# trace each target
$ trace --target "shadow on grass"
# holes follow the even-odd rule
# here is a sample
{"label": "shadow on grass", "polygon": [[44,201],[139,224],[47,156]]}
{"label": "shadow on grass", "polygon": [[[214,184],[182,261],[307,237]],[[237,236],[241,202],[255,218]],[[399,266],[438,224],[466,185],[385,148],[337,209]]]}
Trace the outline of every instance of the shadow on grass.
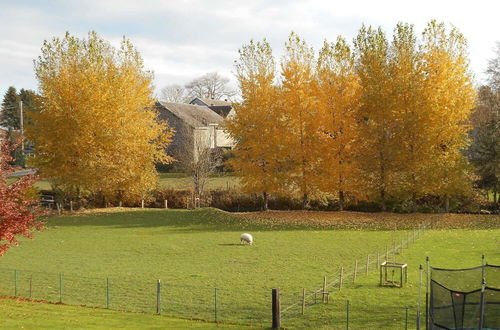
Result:
{"label": "shadow on grass", "polygon": [[[50,228],[63,227],[81,227],[85,226],[94,227],[109,227],[110,229],[123,228],[164,228],[170,231],[177,232],[233,231],[246,231],[250,230],[267,231],[290,230],[318,230],[319,228],[312,226],[282,223],[280,224],[261,221],[257,219],[247,219],[240,217],[212,208],[204,208],[195,210],[171,210],[153,209],[141,211],[129,211],[104,213],[94,213],[67,215],[45,218],[46,227]],[[327,230],[339,229],[341,228],[321,228]]]}
{"label": "shadow on grass", "polygon": [[223,243],[221,244],[217,244],[220,246],[247,246],[243,244],[229,243]]}

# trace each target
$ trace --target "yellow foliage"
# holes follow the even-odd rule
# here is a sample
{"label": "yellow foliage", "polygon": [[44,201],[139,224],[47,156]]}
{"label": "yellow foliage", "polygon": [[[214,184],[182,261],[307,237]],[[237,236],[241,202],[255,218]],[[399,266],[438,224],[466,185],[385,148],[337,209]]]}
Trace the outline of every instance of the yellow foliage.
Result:
{"label": "yellow foliage", "polygon": [[128,40],[124,38],[119,49],[115,49],[94,32],[90,32],[87,39],[78,39],[67,33],[63,39],[55,38],[49,42],[44,42],[41,56],[34,62],[41,95],[40,113],[32,115],[34,123],[27,132],[36,147],[36,155],[33,162],[40,170],[43,177],[70,195],[77,195],[82,192],[100,193],[106,198],[123,198],[142,195],[155,186],[157,178],[155,162],[167,162],[171,160],[164,151],[170,141],[173,132],[166,123],[158,122],[153,100],[152,73],[144,70],[141,57]]}

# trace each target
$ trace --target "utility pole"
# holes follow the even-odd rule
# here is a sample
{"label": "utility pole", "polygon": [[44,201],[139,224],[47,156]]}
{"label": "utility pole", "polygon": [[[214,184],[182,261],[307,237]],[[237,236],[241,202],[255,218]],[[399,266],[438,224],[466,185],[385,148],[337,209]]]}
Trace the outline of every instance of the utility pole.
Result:
{"label": "utility pole", "polygon": [[24,127],[23,110],[23,100],[19,101],[20,113],[20,124],[21,142],[21,154],[24,155],[25,144],[24,143]]}

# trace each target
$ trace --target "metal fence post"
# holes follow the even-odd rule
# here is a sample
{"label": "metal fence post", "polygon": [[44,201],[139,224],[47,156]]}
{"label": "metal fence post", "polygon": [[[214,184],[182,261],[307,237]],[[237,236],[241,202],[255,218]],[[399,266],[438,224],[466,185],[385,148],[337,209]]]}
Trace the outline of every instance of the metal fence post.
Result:
{"label": "metal fence post", "polygon": [[59,273],[59,289],[60,299],[60,303],[64,302],[63,301],[63,274],[61,273]]}
{"label": "metal fence post", "polygon": [[109,278],[106,278],[106,308],[109,309],[110,303],[110,291]]}
{"label": "metal fence post", "polygon": [[279,329],[281,328],[280,307],[280,295],[279,288],[275,288],[273,289],[272,290],[272,328],[275,329]]}
{"label": "metal fence post", "polygon": [[408,330],[408,307],[406,307],[405,314],[405,330]]}
{"label": "metal fence post", "polygon": [[32,275],[30,275],[29,284],[29,298],[32,299]]}
{"label": "metal fence post", "polygon": [[17,286],[18,278],[18,274],[17,270],[14,270],[14,296],[17,297],[18,285]]}
{"label": "metal fence post", "polygon": [[156,304],[156,312],[157,314],[161,314],[161,282],[158,278],[157,282],[157,286],[156,293],[157,297]]}
{"label": "metal fence post", "polygon": [[302,305],[301,314],[303,315],[305,314],[306,300],[306,290],[307,289],[303,288],[302,295]]}
{"label": "metal fence post", "polygon": [[353,276],[353,283],[355,283],[357,274],[358,262],[356,259],[355,264]]}
{"label": "metal fence post", "polygon": [[342,267],[341,266],[340,271],[339,287],[339,290],[343,289],[342,288],[343,280],[343,276],[344,268]]}
{"label": "metal fence post", "polygon": [[422,282],[422,276],[423,268],[421,264],[419,267],[419,281],[418,300],[417,319],[417,330],[419,330],[421,325],[421,320],[420,322],[421,314],[421,300]]}
{"label": "metal fence post", "polygon": [[217,288],[215,288],[214,291],[214,317],[215,323],[218,323],[218,315],[217,311],[218,313],[217,296]]}
{"label": "metal fence post", "polygon": [[349,309],[350,305],[349,300],[347,300],[346,305],[346,329],[348,330],[349,328]]}

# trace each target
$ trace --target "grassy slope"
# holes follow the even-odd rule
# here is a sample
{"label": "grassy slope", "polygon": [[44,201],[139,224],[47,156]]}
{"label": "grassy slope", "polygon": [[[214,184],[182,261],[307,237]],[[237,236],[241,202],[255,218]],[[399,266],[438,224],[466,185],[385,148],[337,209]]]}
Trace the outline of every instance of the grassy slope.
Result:
{"label": "grassy slope", "polygon": [[108,329],[116,328],[123,329],[184,329],[188,328],[193,329],[238,328],[236,326],[224,325],[218,325],[211,323],[174,319],[162,316],[139,313],[130,313],[99,309],[87,308],[76,306],[57,305],[22,301],[10,299],[0,299],[0,328],[5,329]]}
{"label": "grassy slope", "polygon": [[[213,287],[219,287],[219,319],[246,323],[269,324],[270,287],[280,287],[283,293],[283,307],[296,301],[302,288],[315,289],[321,286],[323,276],[336,277],[340,265],[352,266],[355,260],[364,261],[367,253],[385,250],[385,245],[406,235],[406,231],[367,231],[358,229],[367,225],[367,214],[343,213],[339,217],[349,217],[348,226],[359,230],[335,230],[335,225],[328,230],[310,229],[306,224],[295,222],[292,227],[287,222],[251,218],[207,210],[190,211],[178,210],[148,210],[122,213],[96,214],[51,218],[43,232],[36,234],[35,240],[24,240],[21,247],[11,249],[2,260],[2,267],[32,270],[64,274],[66,300],[86,298],[90,303],[103,304],[103,278],[112,278],[113,308],[130,308],[121,304],[128,299],[117,294],[120,288],[130,297],[149,296],[148,301],[142,301],[138,309],[152,311],[154,307],[154,281],[159,278],[163,281],[166,294],[164,310],[166,314],[198,317],[212,319]],[[389,289],[377,288],[377,274],[358,281],[356,291],[348,287],[326,307],[317,305],[308,309],[306,317],[292,318],[285,316],[284,321],[287,326],[333,326],[341,321],[345,298],[352,299],[352,319],[358,326],[367,325],[386,328],[382,315],[393,315],[401,325],[404,305],[414,308],[416,301],[415,271],[426,255],[430,255],[437,266],[476,266],[482,253],[486,253],[491,263],[499,263],[498,244],[499,229],[483,230],[430,231],[402,257],[410,266],[410,285],[404,289]],[[255,235],[255,246],[239,246],[239,235],[245,230]],[[386,215],[387,222],[407,221],[412,215]],[[498,224],[498,216],[479,220],[486,229],[493,222]],[[79,287],[93,286],[96,292],[77,292]],[[78,282],[80,276],[96,277],[85,282]],[[4,283],[8,283],[12,273],[4,273]],[[58,299],[57,289],[51,293],[53,301]],[[52,276],[53,286],[57,287],[57,276]],[[362,309],[371,313],[361,317]],[[360,218],[359,226],[350,226]],[[26,295],[26,281],[23,290]]]}

